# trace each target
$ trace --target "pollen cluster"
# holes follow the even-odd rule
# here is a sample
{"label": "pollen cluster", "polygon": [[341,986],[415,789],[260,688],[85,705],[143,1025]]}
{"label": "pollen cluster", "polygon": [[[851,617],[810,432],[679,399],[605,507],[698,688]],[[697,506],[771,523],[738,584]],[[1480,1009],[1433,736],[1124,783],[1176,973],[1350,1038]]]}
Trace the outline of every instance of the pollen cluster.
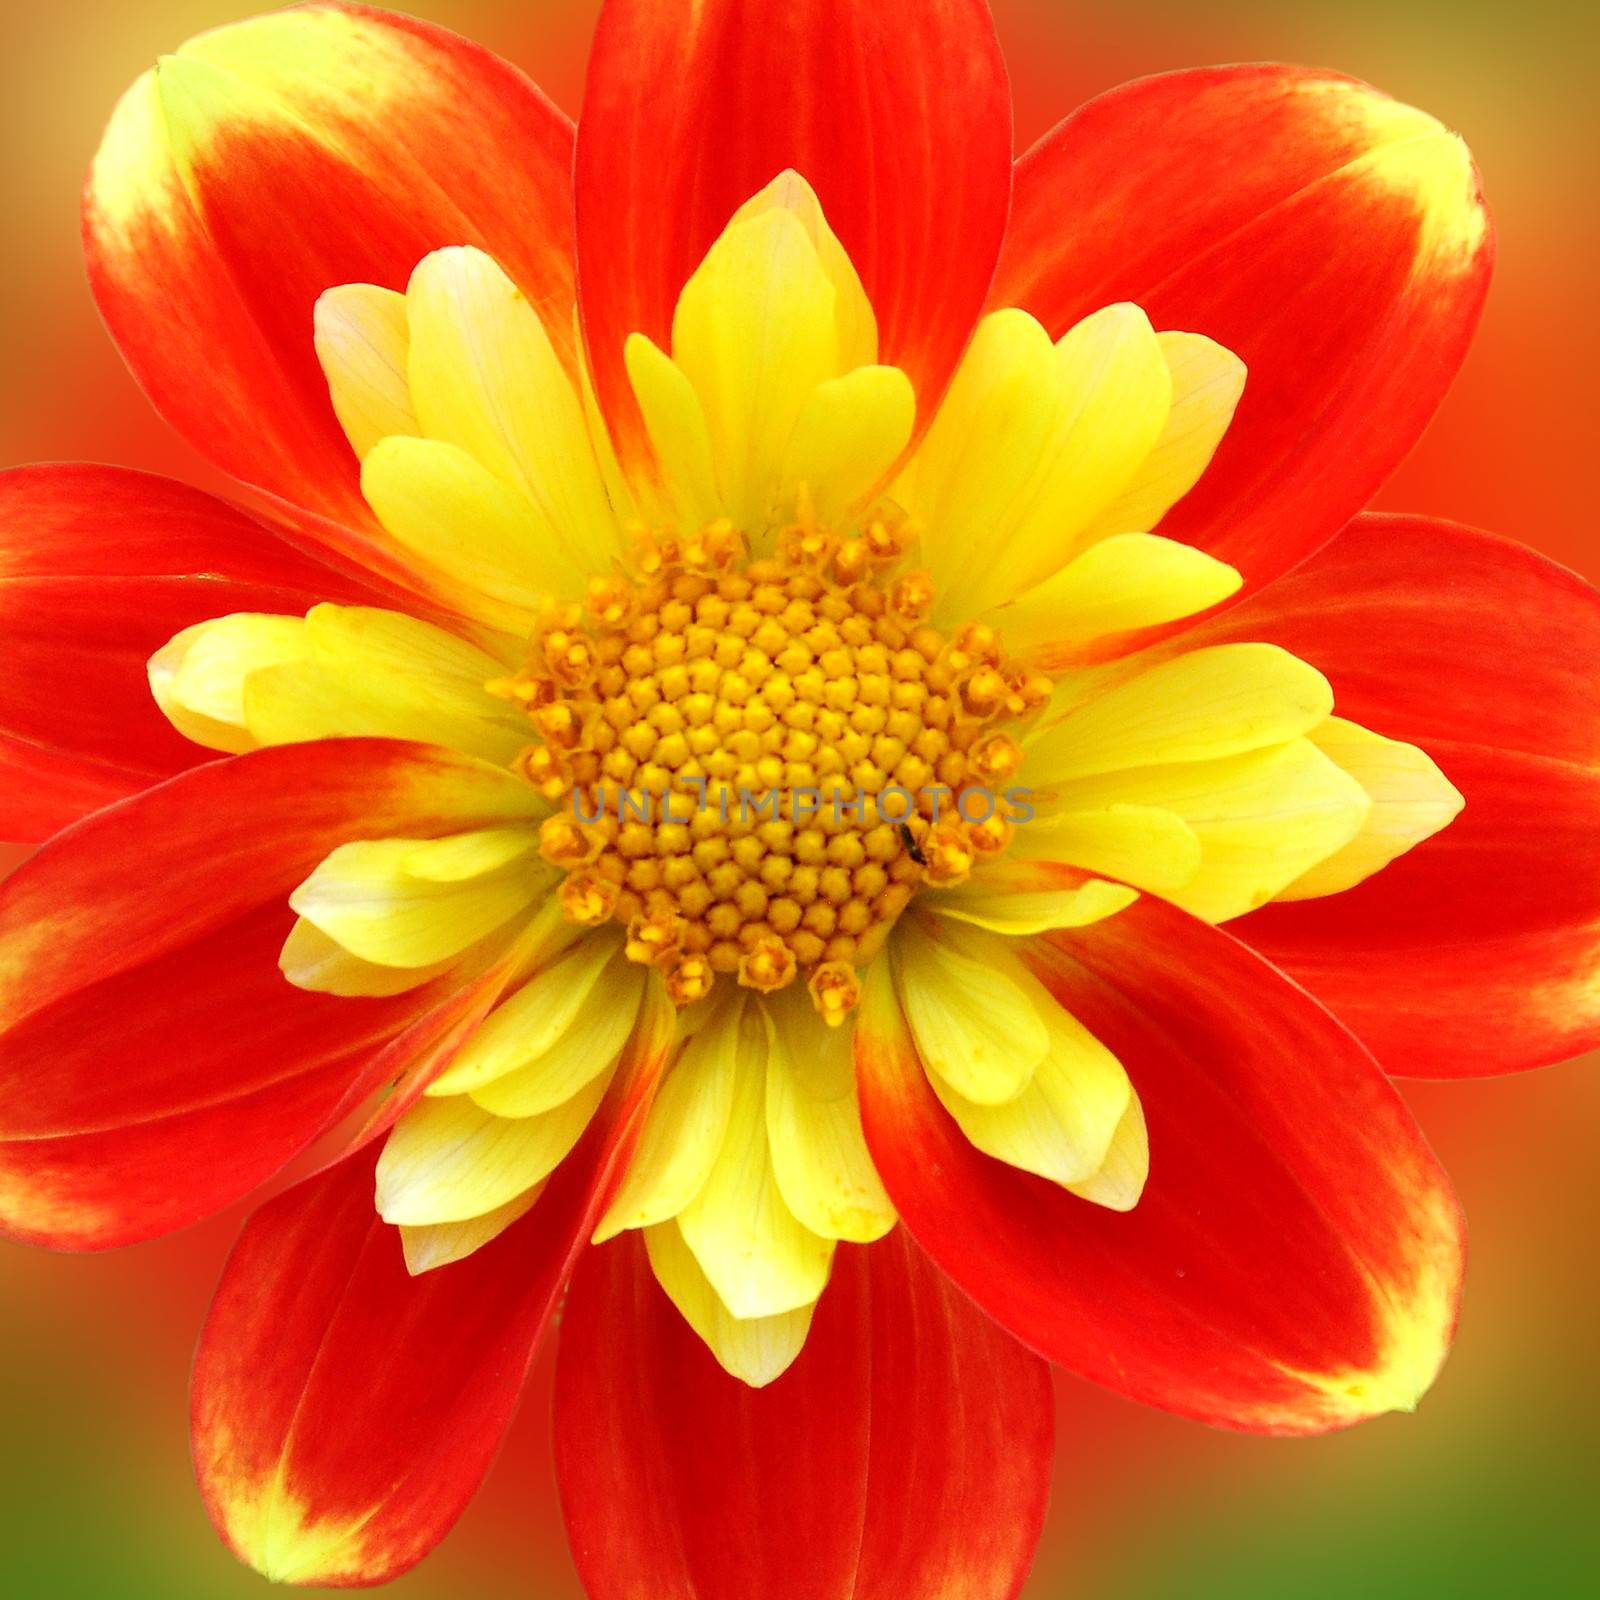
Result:
{"label": "pollen cluster", "polygon": [[841,1022],[860,997],[856,969],[874,954],[919,885],[959,883],[982,855],[1003,851],[1013,831],[1004,794],[1020,762],[1020,746],[998,723],[1038,709],[1049,691],[1044,679],[1007,669],[992,629],[974,624],[946,637],[927,623],[934,595],[925,573],[900,570],[911,535],[903,525],[882,519],[843,539],[804,521],[783,531],[774,554],[752,558],[735,528],[717,523],[687,537],[641,532],[628,565],[592,582],[583,605],[550,605],[531,641],[526,671],[491,687],[523,704],[539,737],[520,757],[519,770],[556,807],[542,827],[542,855],[567,873],[558,893],[566,915],[579,924],[623,923],[630,958],[657,966],[678,1005],[701,999],[723,973],[756,990],[777,990],[803,977],[822,1016]]}

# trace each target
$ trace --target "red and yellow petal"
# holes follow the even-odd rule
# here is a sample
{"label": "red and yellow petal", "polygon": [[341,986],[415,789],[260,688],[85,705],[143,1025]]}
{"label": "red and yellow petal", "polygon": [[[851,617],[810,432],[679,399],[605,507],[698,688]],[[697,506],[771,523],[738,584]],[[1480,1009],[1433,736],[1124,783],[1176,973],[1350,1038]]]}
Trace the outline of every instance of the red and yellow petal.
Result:
{"label": "red and yellow petal", "polygon": [[318,2],[201,35],[139,80],[119,104],[92,168],[85,196],[84,233],[92,287],[113,336],[157,408],[183,435],[232,475],[311,512],[357,528],[371,526],[359,489],[357,463],[336,418],[313,344],[313,307],[324,289],[353,281],[401,290],[422,255],[444,245],[473,244],[494,256],[544,314],[557,345],[570,350],[573,295],[570,123],[521,73],[483,49],[430,24],[362,7]]}
{"label": "red and yellow petal", "polygon": [[557,1466],[569,1535],[587,1593],[600,1600],[890,1600],[937,1595],[947,1600],[1005,1600],[1021,1588],[1041,1527],[1049,1478],[1053,1425],[1048,1369],[978,1311],[899,1231],[875,1246],[842,1248],[801,1356],[785,1374],[761,1390],[730,1379],[670,1303],[652,1276],[641,1239],[631,1234],[593,1250],[581,1266],[563,1319],[555,1416]]}
{"label": "red and yellow petal", "polygon": [[1203,479],[1161,522],[1161,533],[1202,548],[1237,567],[1252,586],[1268,580],[1316,550],[1362,507],[1419,436],[1462,360],[1487,288],[1493,243],[1474,168],[1462,142],[1433,120],[1354,80],[1295,67],[1256,65],[1181,72],[1139,80],[1091,101],[1035,146],[1018,164],[1014,215],[990,303],[1023,306],[1057,335],[1097,307],[1127,299],[1142,305],[1156,326],[1205,334],[1243,358],[1249,373],[1237,414]]}
{"label": "red and yellow petal", "polygon": [[1600,1044],[1600,865],[1592,845],[1600,795],[1600,593],[1573,574],[1510,540],[1423,518],[1363,515],[1302,568],[1184,637],[1184,644],[1270,639],[1320,668],[1333,686],[1339,710],[1376,731],[1423,747],[1465,798],[1465,809],[1443,832],[1357,887],[1333,897],[1265,908],[1232,929],[1313,992],[1359,1035],[1389,1072],[1429,1076],[1473,1075],[1548,1064]]}
{"label": "red and yellow petal", "polygon": [[1148,1124],[1150,1176],[1136,1207],[1124,1213],[1097,1206],[977,1153],[936,1100],[886,984],[870,985],[857,1036],[864,1130],[885,1185],[911,1234],[969,1295],[1030,1347],[1065,1367],[1130,1397],[1215,1424],[1278,1434],[1325,1431],[1415,1403],[1435,1377],[1453,1332],[1463,1263],[1462,1221],[1450,1187],[1409,1114],[1370,1056],[1330,1015],[1231,937],[1147,896],[1112,919],[1034,942],[1028,960],[1062,1005],[1126,1066]]}
{"label": "red and yellow petal", "polygon": [[227,503],[172,481],[122,469],[75,465],[21,468],[0,475],[0,628],[5,636],[6,662],[0,677],[0,769],[16,776],[0,785],[0,836],[33,843],[104,804],[139,790],[207,757],[205,753],[176,734],[151,697],[145,666],[150,656],[180,629],[229,612],[301,612],[329,597],[372,602],[362,589],[297,552],[269,528]]}
{"label": "red and yellow petal", "polygon": [[878,320],[881,360],[906,370],[925,410],[937,400],[972,329],[991,278],[1008,209],[1011,178],[1011,114],[1008,86],[987,6],[980,0],[798,0],[754,17],[738,0],[713,0],[688,8],[653,0],[611,0],[602,13],[589,71],[576,165],[581,310],[599,402],[626,449],[642,442],[623,358],[626,337],[638,331],[665,349],[679,291],[735,211],[787,167],[808,179],[861,278]]}
{"label": "red and yellow petal", "polygon": [[193,1381],[192,1441],[203,1496],[217,1530],[238,1557],[275,1581],[339,1588],[387,1582],[415,1563],[448,1531],[481,1481],[510,1417],[536,1346],[634,1148],[667,1052],[667,1036],[652,1018],[638,1025],[611,1091],[587,1132],[526,1214],[460,1261],[414,1276],[407,1269],[401,1232],[378,1218],[374,1203],[377,1149],[354,1155],[272,1201],[252,1217],[228,1264],[202,1335]]}
{"label": "red and yellow petal", "polygon": [[54,839],[0,887],[0,1225],[14,1236],[60,1248],[93,1249],[144,1239],[196,1220],[247,1194],[314,1139],[362,1090],[364,1065],[440,997],[431,987],[390,999],[358,1002],[297,991],[278,972],[277,952],[292,925],[288,892],[331,848],[353,837],[440,834],[525,814],[528,790],[510,774],[437,750],[393,741],[343,740],[274,749],[193,769],[88,819]]}

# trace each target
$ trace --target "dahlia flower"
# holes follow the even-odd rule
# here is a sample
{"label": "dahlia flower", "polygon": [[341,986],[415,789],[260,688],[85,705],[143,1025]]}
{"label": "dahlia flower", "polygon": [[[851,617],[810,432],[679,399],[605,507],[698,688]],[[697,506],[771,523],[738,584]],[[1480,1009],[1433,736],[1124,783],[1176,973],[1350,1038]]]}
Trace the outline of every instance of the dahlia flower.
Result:
{"label": "dahlia flower", "polygon": [[485,1473],[539,1342],[560,1319],[554,1449],[577,1566],[595,1600],[1014,1595],[1041,1529],[1052,1444],[1051,1364],[1184,1416],[1261,1433],[1316,1433],[1417,1403],[1446,1355],[1462,1287],[1463,1221],[1448,1182],[1389,1079],[1527,1068],[1600,1041],[1596,595],[1566,572],[1493,535],[1361,509],[1424,428],[1465,352],[1488,282],[1492,234],[1465,146],[1431,118],[1349,78],[1280,65],[1176,72],[1095,99],[1014,163],[1006,75],[980,0],[608,1],[577,130],[517,69],[429,24],[323,2],[194,38],[119,103],[88,178],[83,230],[94,296],[156,408],[239,486],[235,500],[106,466],[29,467],[0,479],[1,825],[42,848],[0,890],[0,1222],[20,1240],[93,1251],[182,1228],[290,1174],[243,1228],[203,1332],[194,1377],[193,1448],[207,1509],[231,1549],[275,1580],[369,1585],[406,1570],[445,1534]]}

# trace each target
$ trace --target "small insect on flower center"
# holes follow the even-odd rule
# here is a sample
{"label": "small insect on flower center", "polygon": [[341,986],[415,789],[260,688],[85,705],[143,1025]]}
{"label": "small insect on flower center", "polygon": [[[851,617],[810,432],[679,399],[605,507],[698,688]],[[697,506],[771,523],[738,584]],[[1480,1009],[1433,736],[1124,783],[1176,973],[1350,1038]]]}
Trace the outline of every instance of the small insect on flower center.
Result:
{"label": "small insect on flower center", "polygon": [[724,973],[761,992],[804,980],[822,1017],[842,1023],[860,998],[857,970],[872,957],[920,885],[954,885],[1011,839],[1009,789],[1021,758],[1019,743],[999,724],[1038,709],[1049,691],[1043,678],[1008,668],[992,628],[971,624],[948,637],[927,623],[934,597],[926,573],[902,569],[910,530],[884,517],[841,539],[805,520],[783,531],[773,555],[753,557],[733,526],[715,523],[690,536],[640,533],[629,565],[592,582],[584,604],[547,607],[521,675],[492,687],[523,704],[539,737],[519,758],[519,769],[555,808],[542,826],[541,854],[566,874],[558,894],[566,915],[578,924],[622,923],[630,958],[659,967],[676,1004],[698,1001]]}

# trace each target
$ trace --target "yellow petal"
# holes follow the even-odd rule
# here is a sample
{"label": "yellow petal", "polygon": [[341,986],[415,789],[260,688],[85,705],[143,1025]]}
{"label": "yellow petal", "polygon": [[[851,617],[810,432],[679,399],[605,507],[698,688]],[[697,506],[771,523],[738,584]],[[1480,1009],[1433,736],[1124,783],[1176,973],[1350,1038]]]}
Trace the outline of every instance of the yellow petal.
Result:
{"label": "yellow petal", "polygon": [[357,456],[364,457],[379,440],[394,435],[419,435],[421,431],[411,399],[408,375],[409,336],[405,295],[369,284],[345,284],[325,291],[314,307],[314,344],[338,419]]}
{"label": "yellow petal", "polygon": [[391,437],[374,446],[362,464],[362,492],[381,523],[399,544],[450,583],[476,615],[510,631],[527,633],[535,607],[546,594],[576,594],[582,583],[581,573],[555,544],[547,528],[523,493],[499,479],[461,447],[437,440]]}
{"label": "yellow petal", "polygon": [[434,1096],[447,1096],[474,1091],[504,1075],[516,1071],[550,1050],[572,1026],[616,952],[615,941],[600,937],[584,938],[539,971],[497,1006],[448,1067],[425,1091]]}
{"label": "yellow petal", "polygon": [[1172,379],[1172,401],[1165,430],[1128,485],[1085,531],[1086,538],[1154,529],[1167,511],[1197,483],[1209,465],[1233,417],[1247,379],[1244,363],[1228,349],[1201,335],[1181,332],[1163,332],[1157,336]]}
{"label": "yellow petal", "polygon": [[1370,804],[1362,787],[1303,738],[1286,744],[1213,761],[1121,772],[1069,786],[1064,802],[1076,805],[1097,802],[1143,804],[1170,810],[1182,818],[1201,842],[1201,868],[1186,884],[1165,891],[1166,898],[1208,921],[1219,922],[1259,907],[1318,863],[1347,844],[1362,826]]}
{"label": "yellow petal", "polygon": [[909,920],[896,929],[893,945],[897,985],[904,1012],[923,1064],[966,1098],[987,1105],[1011,1100],[1023,1090],[1049,1047],[1048,1031],[1030,993],[1027,976],[1003,939],[988,934],[958,935],[950,923],[942,923],[935,938],[919,922]]}
{"label": "yellow petal", "polygon": [[512,826],[464,832],[418,842],[406,862],[406,872],[417,878],[443,884],[463,882],[523,862],[530,848],[536,848],[537,840],[530,842],[531,828]]}
{"label": "yellow petal", "polygon": [[407,968],[384,966],[357,958],[304,919],[297,919],[279,955],[279,966],[287,980],[300,989],[349,997],[385,997],[421,986],[454,965],[454,958],[428,966]]}
{"label": "yellow petal", "polygon": [[179,632],[150,659],[147,670],[150,686],[157,705],[182,735],[206,747],[236,754],[257,748],[257,741],[246,725],[244,700],[246,680],[257,671],[304,658],[308,650],[303,619],[271,614],[237,613],[191,626]]}
{"label": "yellow petal", "polygon": [[1332,709],[1332,690],[1318,671],[1277,646],[1240,642],[1191,651],[1156,665],[1086,702],[1029,742],[1026,769],[1035,788],[1046,795],[1055,781],[1143,766],[1215,759],[1291,740],[1320,723]]}
{"label": "yellow petal", "polygon": [[1167,893],[1190,882],[1201,868],[1202,852],[1199,840],[1185,821],[1173,812],[1156,807],[1113,802],[1092,810],[1080,809],[1041,815],[1020,831],[1012,853],[1063,863],[1088,871],[1099,872],[1152,892]]}
{"label": "yellow petal", "polygon": [[715,1291],[736,1317],[764,1317],[798,1309],[815,1302],[827,1282],[834,1245],[797,1220],[785,1202],[775,1176],[765,1116],[767,1062],[770,1052],[769,1025],[756,1005],[746,1005],[728,1025],[737,1028],[736,1088],[724,1142],[701,1190],[677,1218],[685,1239]]}
{"label": "yellow petal", "polygon": [[486,707],[500,704],[483,689],[485,678],[502,672],[505,664],[485,650],[433,624],[391,610],[326,604],[314,607],[306,619],[308,640],[316,659],[368,675],[400,677],[426,685],[436,700],[458,704],[463,711],[482,716]]}
{"label": "yellow petal", "polygon": [[472,1092],[479,1107],[505,1117],[530,1117],[550,1111],[566,1101],[618,1061],[636,1025],[647,974],[646,969],[616,954],[567,1028],[548,1049],[513,1072],[497,1077]]}
{"label": "yellow petal", "polygon": [[551,872],[537,857],[538,835],[534,828],[513,826],[455,835],[432,841],[397,839],[355,842],[336,848],[290,896],[290,907],[356,956],[382,965],[421,967],[456,956],[530,904],[547,886]]}
{"label": "yellow petal", "polygon": [[1150,1158],[1145,1118],[1137,1093],[1133,1091],[1101,1168],[1092,1177],[1067,1186],[1079,1197],[1115,1211],[1126,1212],[1134,1208],[1141,1196],[1149,1172]]}
{"label": "yellow petal", "polygon": [[782,209],[801,225],[816,252],[820,266],[835,291],[834,316],[842,371],[876,362],[878,342],[875,315],[852,261],[826,221],[820,202],[807,180],[792,169],[787,169],[737,210],[730,222],[737,224]]}
{"label": "yellow petal", "polygon": [[443,1099],[423,1098],[401,1116],[388,1137],[377,1167],[377,1208],[386,1222],[409,1225],[429,1225],[479,1218],[509,1203],[549,1176],[576,1144],[603,1098],[611,1077],[607,1072],[558,1109],[534,1118],[502,1119],[485,1112],[464,1095]]}
{"label": "yellow petal", "polygon": [[1356,724],[1332,716],[1307,736],[1312,744],[1363,787],[1372,805],[1359,832],[1346,844],[1278,893],[1276,899],[1300,899],[1340,892],[1364,880],[1424,840],[1439,832],[1461,811],[1465,800],[1426,753],[1411,745],[1386,738]]}
{"label": "yellow petal", "polygon": [[915,396],[909,379],[897,367],[865,366],[816,387],[802,408],[784,454],[780,503],[794,504],[804,491],[822,524],[837,526],[847,521],[849,512],[883,481],[910,441],[915,415]]}
{"label": "yellow petal", "polygon": [[1237,592],[1243,580],[1237,570],[1187,545],[1148,534],[1128,533],[1105,538],[1082,552],[1056,573],[993,614],[1009,652],[1047,668],[1068,661],[1097,639],[1178,619],[1204,610]]}
{"label": "yellow petal", "polygon": [[[954,449],[986,470],[1009,455],[1006,470],[989,478],[989,493],[955,497],[968,505],[968,516],[951,518],[951,506],[925,505],[919,497],[906,503],[925,526],[924,549],[938,589],[958,587],[962,606],[975,611],[1009,600],[1051,575],[1070,558],[1082,532],[1124,488],[1161,435],[1171,403],[1171,380],[1161,347],[1143,312],[1129,304],[1106,307],[1069,329],[1040,366],[1036,338],[1017,329],[1015,375],[1004,372],[993,352],[973,350],[985,364],[981,378],[1003,393],[1012,386],[1042,412],[1016,439],[950,441],[936,423],[921,451]],[[975,408],[962,398],[955,419],[991,428],[1007,407]],[[972,553],[982,550],[982,563],[974,567]]]}
{"label": "yellow petal", "polygon": [[1062,408],[1037,478],[1016,510],[1017,519],[991,573],[986,549],[984,591],[998,598],[1007,597],[1057,571],[1084,530],[1126,484],[1151,451],[1167,421],[1172,393],[1171,379],[1158,340],[1144,313],[1135,305],[1117,304],[1096,312],[1070,329],[1056,344],[1057,383]]}
{"label": "yellow petal", "polygon": [[979,1105],[965,1099],[935,1077],[929,1081],[968,1139],[981,1151],[1011,1165],[1065,1185],[1087,1181],[1102,1170],[1133,1091],[1118,1059],[1035,981],[1034,1002],[1047,1027],[1050,1042],[1027,1087],[1014,1099],[1002,1105]]}
{"label": "yellow petal", "polygon": [[1137,890],[1098,879],[1063,881],[1063,873],[1054,861],[1007,856],[982,864],[969,879],[951,888],[927,891],[928,911],[1009,936],[1033,935],[1050,929],[1080,927],[1106,918],[1137,900]]}
{"label": "yellow petal", "polygon": [[538,1184],[499,1207],[481,1216],[455,1222],[415,1226],[406,1224],[400,1228],[403,1252],[408,1272],[415,1276],[464,1259],[499,1235],[531,1209],[545,1186]]}
{"label": "yellow petal", "polygon": [[337,737],[366,736],[405,738],[434,743],[505,765],[529,742],[526,721],[515,708],[487,692],[486,682],[504,672],[504,664],[480,649],[428,623],[384,609],[320,605],[309,612],[305,626],[306,653],[295,661],[253,672],[244,690],[244,713],[249,730],[260,745]]}
{"label": "yellow petal", "polygon": [[581,398],[556,352],[540,317],[514,283],[488,255],[469,247],[448,247],[427,255],[413,273],[406,294],[410,333],[409,383],[419,420],[428,436],[460,446],[497,477],[523,491],[544,537],[574,565],[601,565],[595,555],[616,549],[617,528],[593,449]]}
{"label": "yellow petal", "polygon": [[766,1116],[774,1170],[785,1203],[798,1220],[822,1237],[868,1243],[884,1236],[894,1225],[897,1217],[875,1169],[862,1130],[849,1029],[826,1026],[797,986],[771,1000],[774,1045],[768,1062]]}
{"label": "yellow petal", "polygon": [[894,491],[896,498],[923,528],[923,553],[938,594],[953,594],[965,617],[974,611],[968,589],[974,551],[989,549],[991,538],[1032,483],[1057,423],[1060,406],[1055,351],[1044,328],[1024,311],[1007,309],[984,316],[925,435]]}
{"label": "yellow petal", "polygon": [[680,367],[644,335],[635,332],[625,343],[625,360],[631,384],[645,422],[662,480],[662,491],[682,527],[689,528],[712,522],[724,514],[725,508],[714,465],[710,435],[700,398]]}
{"label": "yellow petal", "polygon": [[707,1025],[690,1037],[659,1088],[619,1192],[592,1237],[597,1244],[628,1228],[645,1227],[675,1217],[700,1193],[723,1147],[731,1116],[738,1077],[738,1031],[734,1026]]}
{"label": "yellow petal", "polygon": [[778,512],[775,503],[783,455],[804,403],[818,385],[843,371],[836,315],[837,294],[804,227],[789,210],[778,207],[729,225],[682,290],[674,316],[671,356],[696,390],[704,411],[725,506],[738,526],[760,530]]}
{"label": "yellow petal", "polygon": [[578,375],[578,387],[585,420],[600,475],[615,518],[623,528],[635,520],[660,520],[642,517],[641,507],[622,468],[606,422],[601,412],[595,391],[578,310],[575,306],[572,311],[571,346],[574,352]]}
{"label": "yellow petal", "polygon": [[781,1375],[801,1352],[810,1328],[815,1302],[776,1315],[741,1319],[733,1316],[706,1277],[676,1222],[669,1221],[645,1230],[645,1241],[650,1263],[658,1282],[680,1312],[730,1375],[753,1387],[763,1387]]}

